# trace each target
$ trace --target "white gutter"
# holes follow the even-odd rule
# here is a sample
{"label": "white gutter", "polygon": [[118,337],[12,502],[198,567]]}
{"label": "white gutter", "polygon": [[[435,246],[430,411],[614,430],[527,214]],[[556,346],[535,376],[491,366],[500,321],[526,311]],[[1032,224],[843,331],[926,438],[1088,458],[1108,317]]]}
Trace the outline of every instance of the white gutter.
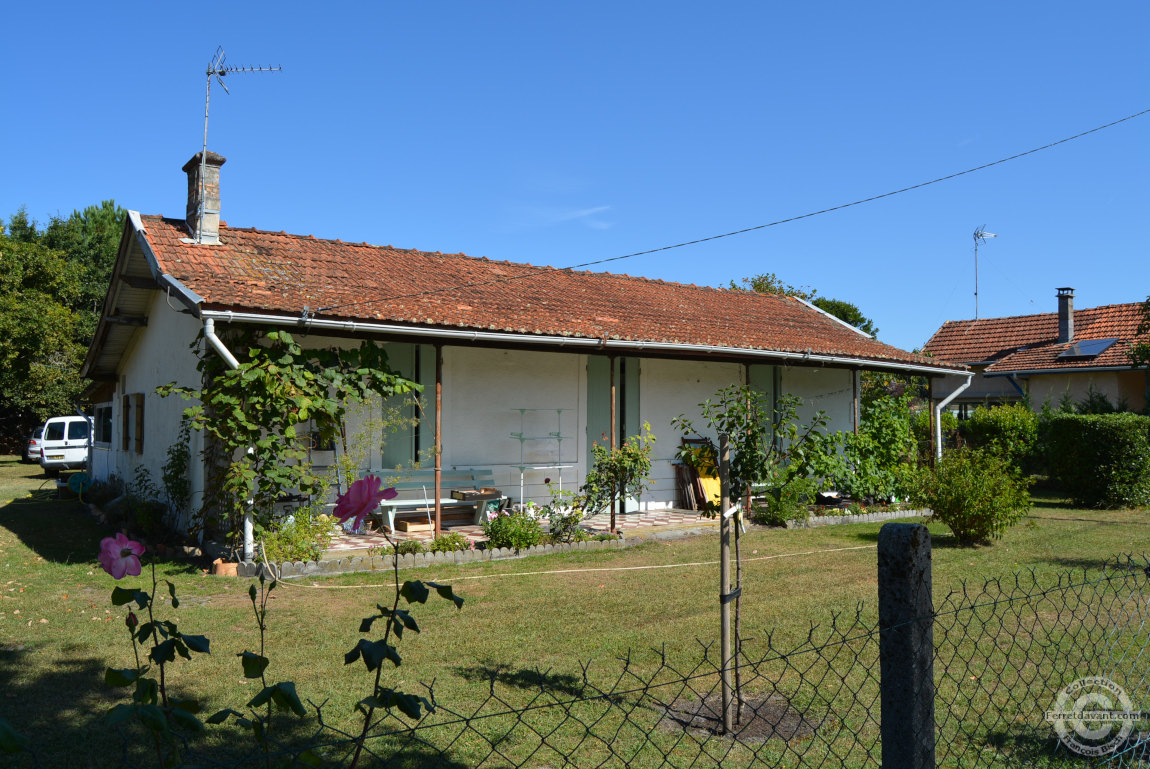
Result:
{"label": "white gutter", "polygon": [[934,406],[934,417],[936,448],[936,459],[941,459],[942,455],[942,436],[941,411],[961,393],[971,386],[973,377],[973,373],[966,373],[966,381],[957,388],[944,399]]}
{"label": "white gutter", "polygon": [[[239,369],[239,362],[218,337],[215,333],[214,322],[213,318],[208,317],[203,319],[203,331],[204,337],[212,347],[225,361],[231,369]],[[249,505],[244,514],[242,526],[243,532],[243,560],[251,562],[253,557],[254,547],[254,522],[252,510]]]}
{"label": "white gutter", "polygon": [[761,350],[727,346],[621,340],[581,337],[405,326],[382,323],[309,318],[305,320],[289,316],[229,311],[201,310],[201,318],[230,322],[248,323],[395,335],[427,337],[461,341],[566,346],[593,349],[615,349],[637,351],[654,351],[763,358],[774,361],[786,361],[908,371],[930,376],[952,375],[973,376],[968,370],[924,366],[920,365],[814,353]]}

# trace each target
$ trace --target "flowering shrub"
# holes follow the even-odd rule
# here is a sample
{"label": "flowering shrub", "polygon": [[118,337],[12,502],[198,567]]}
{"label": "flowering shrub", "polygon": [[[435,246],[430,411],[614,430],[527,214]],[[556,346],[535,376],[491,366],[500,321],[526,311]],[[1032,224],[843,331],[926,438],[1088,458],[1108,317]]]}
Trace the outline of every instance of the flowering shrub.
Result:
{"label": "flowering shrub", "polygon": [[548,483],[551,498],[546,510],[549,523],[549,533],[551,541],[555,543],[566,543],[586,540],[586,532],[578,526],[584,517],[583,498],[574,491],[555,489]]}
{"label": "flowering shrub", "polygon": [[523,549],[539,543],[543,537],[543,533],[538,523],[529,510],[516,511],[504,510],[488,513],[488,520],[483,523],[484,534],[489,538],[489,547]]}

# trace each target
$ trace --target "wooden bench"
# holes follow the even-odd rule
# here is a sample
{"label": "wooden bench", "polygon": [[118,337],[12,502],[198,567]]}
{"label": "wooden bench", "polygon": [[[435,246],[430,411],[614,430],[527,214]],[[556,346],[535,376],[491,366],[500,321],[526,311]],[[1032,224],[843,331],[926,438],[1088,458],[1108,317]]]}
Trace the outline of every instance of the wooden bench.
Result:
{"label": "wooden bench", "polygon": [[[473,470],[445,470],[441,472],[441,493],[439,501],[442,510],[469,512],[465,520],[477,525],[482,523],[487,512],[500,506],[503,500],[502,494],[495,488],[491,469]],[[386,524],[392,531],[396,531],[396,514],[421,513],[428,517],[433,513],[436,501],[434,494],[435,469],[419,469],[406,472],[400,480],[393,484],[398,493],[395,498],[381,501],[379,519],[381,526],[386,517]],[[408,520],[399,522],[404,531],[422,527],[423,521],[415,522]],[[372,470],[375,475],[386,478],[394,472]]]}

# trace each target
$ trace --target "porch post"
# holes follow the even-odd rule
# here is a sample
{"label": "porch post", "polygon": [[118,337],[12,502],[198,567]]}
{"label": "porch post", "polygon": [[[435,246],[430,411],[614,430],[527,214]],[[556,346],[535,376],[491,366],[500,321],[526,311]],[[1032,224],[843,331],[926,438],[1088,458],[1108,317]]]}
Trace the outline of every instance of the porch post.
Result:
{"label": "porch post", "polygon": [[441,343],[436,343],[435,348],[435,422],[434,509],[434,536],[438,538],[442,534],[441,517],[441,494],[443,442],[442,433],[442,369],[443,359]]}
{"label": "porch post", "polygon": [[857,435],[859,431],[860,421],[861,383],[861,373],[859,369],[852,369],[853,391],[852,412],[853,418],[853,432]]}
{"label": "porch post", "polygon": [[[612,355],[609,359],[610,405],[610,446],[612,453],[617,446],[617,432],[615,368],[616,357]],[[613,485],[611,494],[610,511],[610,533],[616,533],[616,490]]]}

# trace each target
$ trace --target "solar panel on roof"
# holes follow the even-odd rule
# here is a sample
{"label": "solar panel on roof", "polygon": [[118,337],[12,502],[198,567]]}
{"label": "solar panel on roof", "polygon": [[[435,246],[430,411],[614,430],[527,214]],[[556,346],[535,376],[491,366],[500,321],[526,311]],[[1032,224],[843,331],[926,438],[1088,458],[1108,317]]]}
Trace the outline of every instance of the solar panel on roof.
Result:
{"label": "solar panel on roof", "polygon": [[1082,358],[1091,358],[1096,357],[1107,350],[1119,340],[1116,338],[1104,338],[1106,339],[1086,340],[1077,341],[1057,356],[1059,359]]}

